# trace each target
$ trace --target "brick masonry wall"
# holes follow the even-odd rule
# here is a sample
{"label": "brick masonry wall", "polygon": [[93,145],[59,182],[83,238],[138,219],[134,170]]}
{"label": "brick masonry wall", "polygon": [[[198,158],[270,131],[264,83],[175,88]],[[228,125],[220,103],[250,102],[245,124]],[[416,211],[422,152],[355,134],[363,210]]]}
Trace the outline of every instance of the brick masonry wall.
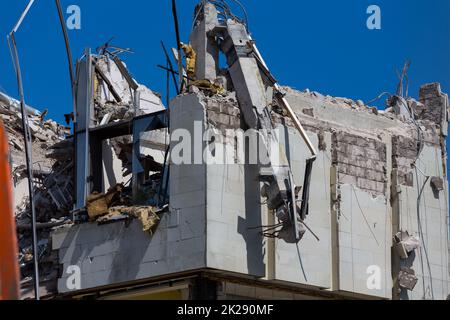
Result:
{"label": "brick masonry wall", "polygon": [[237,101],[232,98],[225,98],[227,97],[220,98],[216,97],[214,98],[205,99],[204,103],[205,101],[208,122],[214,126],[218,129],[222,131],[229,129],[241,129],[241,113]]}
{"label": "brick masonry wall", "polygon": [[410,187],[414,186],[413,168],[412,166],[418,157],[419,151],[419,147],[415,139],[411,139],[406,137],[400,136],[393,136],[392,141],[392,154],[393,168],[397,173],[397,180],[398,184]]}
{"label": "brick masonry wall", "polygon": [[422,103],[417,106],[418,119],[423,120],[427,120],[432,122],[439,126],[441,126],[447,122],[447,116],[448,100],[448,96],[442,93],[440,83],[432,83],[422,86],[420,90],[420,102]]}
{"label": "brick masonry wall", "polygon": [[386,145],[380,141],[374,139],[358,136],[343,132],[334,132],[332,138],[332,149],[333,165],[337,166],[339,175],[339,184],[350,184],[358,187],[359,189],[367,191],[375,195],[385,195],[387,187],[387,152]]}

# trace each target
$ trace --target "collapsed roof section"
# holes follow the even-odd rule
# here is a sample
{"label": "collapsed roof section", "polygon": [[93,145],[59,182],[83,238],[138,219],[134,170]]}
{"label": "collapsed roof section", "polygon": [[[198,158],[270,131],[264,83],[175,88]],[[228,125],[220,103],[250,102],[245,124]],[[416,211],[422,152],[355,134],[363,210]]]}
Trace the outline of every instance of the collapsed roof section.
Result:
{"label": "collapsed roof section", "polygon": [[117,56],[105,55],[92,56],[93,70],[93,82],[95,114],[95,119],[94,123],[98,125],[105,125],[113,121],[128,119],[134,117],[166,110],[159,95],[155,93],[145,86],[136,81],[128,70],[125,63]]}

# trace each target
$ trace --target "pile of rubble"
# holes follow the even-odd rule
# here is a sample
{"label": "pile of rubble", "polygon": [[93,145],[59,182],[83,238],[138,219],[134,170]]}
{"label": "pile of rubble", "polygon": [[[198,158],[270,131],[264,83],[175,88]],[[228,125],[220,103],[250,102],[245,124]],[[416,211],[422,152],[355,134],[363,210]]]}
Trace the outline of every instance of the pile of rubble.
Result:
{"label": "pile of rubble", "polygon": [[[419,101],[411,97],[403,98],[393,95],[391,96],[385,93],[388,97],[385,104],[385,110],[382,110],[361,100],[355,100],[347,98],[337,97],[322,94],[318,92],[307,89],[301,92],[286,86],[282,87],[284,92],[309,98],[327,104],[332,104],[337,105],[341,108],[351,109],[355,111],[368,112],[394,120],[405,122],[411,121],[412,114],[421,119],[423,125],[428,129],[433,129],[433,124],[443,122],[443,114],[439,112],[440,109],[435,109],[431,108],[434,112],[425,112],[424,110],[430,111],[425,105],[443,104],[447,97],[441,91],[440,85],[437,82],[423,86],[421,89]],[[314,118],[313,109],[304,109],[302,113]]]}
{"label": "pile of rubble", "polygon": [[145,114],[161,111],[165,109],[160,96],[145,86],[136,82],[128,71],[125,63],[117,56],[112,57],[108,55],[99,55],[96,60],[95,72],[97,76],[95,78],[95,109],[97,122],[102,125],[115,121],[128,119]]}
{"label": "pile of rubble", "polygon": [[[53,258],[49,244],[50,229],[68,223],[68,217],[73,201],[73,164],[72,160],[73,150],[71,140],[65,140],[71,129],[58,124],[54,121],[45,119],[47,112],[42,113],[27,106],[28,122],[32,139],[33,172],[35,191],[35,205],[37,216],[37,225],[39,237],[38,249],[43,282],[57,277],[57,270],[53,268],[56,257]],[[18,101],[0,92],[0,118],[3,122],[9,139],[10,155],[15,202],[15,212],[19,244],[19,257],[23,282],[23,285],[31,284],[33,254],[32,250],[31,211],[28,190],[28,171],[25,158],[25,144],[22,127],[22,118]]]}
{"label": "pile of rubble", "polygon": [[158,210],[150,206],[133,206],[130,196],[123,184],[118,184],[110,189],[107,193],[103,194],[95,192],[88,197],[87,210],[90,222],[96,222],[100,225],[104,224],[113,223],[119,221],[129,220],[134,218],[139,219],[143,227],[143,231],[153,234],[161,219],[160,215],[166,212],[167,206],[162,209]]}
{"label": "pile of rubble", "polygon": [[[28,107],[29,123],[31,134],[33,138],[33,162],[43,170],[50,170],[55,162],[45,156],[50,147],[63,140],[66,134],[70,133],[70,129],[59,125],[55,121],[49,120],[45,120],[46,112],[41,113],[34,109]],[[19,102],[0,92],[0,117],[3,121],[8,135],[13,166],[13,170],[17,179],[20,179],[20,174],[26,164],[24,155],[25,147],[22,130],[22,118],[19,107]]]}

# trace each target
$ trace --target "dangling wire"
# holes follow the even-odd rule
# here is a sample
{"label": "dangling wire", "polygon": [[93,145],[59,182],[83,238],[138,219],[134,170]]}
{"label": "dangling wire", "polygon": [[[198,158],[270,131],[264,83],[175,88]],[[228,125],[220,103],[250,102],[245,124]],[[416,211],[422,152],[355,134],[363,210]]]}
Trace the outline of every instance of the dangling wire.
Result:
{"label": "dangling wire", "polygon": [[[427,262],[427,266],[430,279],[431,295],[433,301],[434,299],[433,278],[431,268],[430,261],[428,253],[427,244],[426,244],[423,230],[421,214],[420,209],[421,202],[424,190],[430,178],[429,176],[426,176],[423,185],[420,189],[416,190],[418,191],[417,206],[417,216],[419,233],[422,240],[423,245],[422,245],[420,250],[422,251],[422,247],[425,254],[425,258]],[[419,182],[418,171],[416,166],[416,175],[417,185]],[[422,260],[422,270],[423,268],[423,258]],[[424,273],[423,276],[423,281],[425,281],[424,277]],[[424,287],[424,293],[425,291],[425,285]],[[424,299],[425,297],[425,292],[424,294]]]}
{"label": "dangling wire", "polygon": [[249,29],[248,20],[248,14],[244,5],[238,0],[230,0],[236,3],[241,9],[243,12],[244,16],[245,24],[247,28],[248,29]]}
{"label": "dangling wire", "polygon": [[[203,6],[208,2],[214,5],[222,10],[223,11],[218,14],[223,18],[226,20],[230,18],[231,18],[239,22],[244,24],[248,32],[249,29],[248,22],[248,15],[244,5],[238,0],[232,0],[235,4],[239,6],[243,13],[244,17],[243,19],[233,14],[230,6],[227,2],[226,0],[205,0],[201,2]],[[195,18],[194,22],[194,24],[196,20]]]}
{"label": "dangling wire", "polygon": [[34,268],[34,283],[35,299],[40,301],[40,294],[39,289],[40,284],[39,269],[38,235],[36,225],[36,212],[34,202],[34,193],[33,164],[31,138],[30,130],[28,120],[28,114],[26,108],[24,90],[23,91],[22,75],[20,65],[19,56],[16,42],[15,35],[27,15],[35,0],[30,0],[26,8],[15,26],[8,36],[8,41],[14,68],[16,73],[17,81],[20,97],[20,101],[25,148],[26,161],[28,172],[28,184],[30,200],[30,204],[32,217],[31,221],[33,254]]}
{"label": "dangling wire", "polygon": [[13,57],[21,102],[21,110],[23,131],[25,146],[25,151],[28,174],[28,183],[31,213],[31,220],[32,240],[34,267],[34,281],[35,299],[40,301],[39,284],[40,286],[39,267],[38,238],[37,228],[36,227],[37,219],[34,201],[34,177],[32,150],[32,142],[28,119],[28,114],[26,108],[20,65],[14,31],[10,35],[9,39],[11,42],[10,47],[13,48]]}

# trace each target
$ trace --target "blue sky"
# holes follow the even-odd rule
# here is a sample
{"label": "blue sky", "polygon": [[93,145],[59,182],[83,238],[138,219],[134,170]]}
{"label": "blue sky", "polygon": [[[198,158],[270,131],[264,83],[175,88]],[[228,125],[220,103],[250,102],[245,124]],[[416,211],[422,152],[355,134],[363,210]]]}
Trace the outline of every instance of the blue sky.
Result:
{"label": "blue sky", "polygon": [[[307,88],[327,94],[369,101],[383,91],[395,91],[397,81],[395,70],[400,69],[406,59],[411,59],[410,80],[410,95],[417,96],[420,84],[437,81],[441,83],[444,91],[450,92],[450,0],[374,0],[310,1],[284,0],[275,2],[267,0],[240,0],[246,5],[249,15],[250,28],[259,48],[273,72],[281,83],[300,89]],[[115,36],[114,45],[133,48],[135,54],[123,56],[134,76],[155,91],[165,94],[165,73],[156,68],[156,64],[164,64],[165,59],[159,44],[162,39],[169,46],[175,46],[170,0],[148,1],[136,0],[118,1],[61,0],[64,9],[73,4],[80,5],[82,12],[82,29],[69,32],[74,57],[80,57],[85,47],[95,48]],[[27,103],[38,108],[48,108],[53,119],[63,121],[63,114],[71,111],[71,96],[64,44],[53,0],[37,0],[17,36],[23,72]],[[29,0],[0,1],[0,87],[16,97],[17,88],[7,44],[6,37]],[[192,19],[193,10],[196,0],[177,0],[183,39],[187,41]],[[369,31],[366,27],[366,8],[373,3],[381,7],[382,13],[382,30]]]}

